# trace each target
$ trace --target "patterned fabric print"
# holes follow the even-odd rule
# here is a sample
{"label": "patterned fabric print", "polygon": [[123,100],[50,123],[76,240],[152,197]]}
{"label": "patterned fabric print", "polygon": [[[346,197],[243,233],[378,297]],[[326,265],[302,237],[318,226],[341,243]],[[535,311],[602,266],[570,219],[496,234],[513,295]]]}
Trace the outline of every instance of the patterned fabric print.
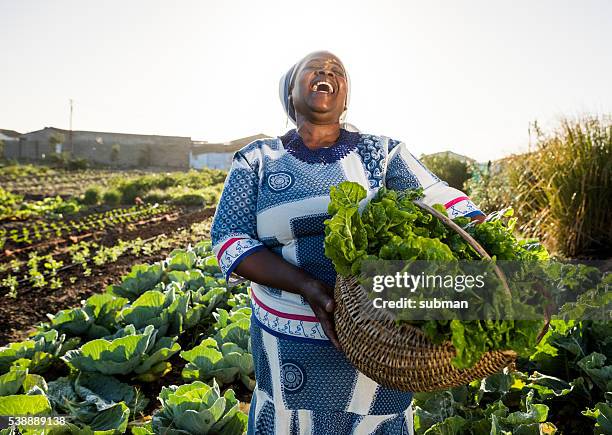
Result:
{"label": "patterned fabric print", "polygon": [[360,138],[360,134],[356,132],[349,132],[340,128],[340,134],[338,139],[334,145],[330,147],[313,150],[309,149],[303,142],[301,137],[296,130],[293,130],[281,138],[288,153],[305,163],[313,163],[328,164],[336,162],[344,157],[352,151],[355,147]]}
{"label": "patterned fabric print", "polygon": [[276,336],[294,340],[305,340],[310,341],[315,340],[327,345],[331,345],[327,337],[324,333],[319,322],[295,319],[290,319],[286,317],[282,317],[267,311],[261,307],[254,301],[252,301],[253,314],[254,318],[258,325],[269,333]]}
{"label": "patterned fabric print", "polygon": [[273,150],[280,150],[282,143],[276,138],[268,138],[264,139],[259,139],[252,142],[248,144],[239,151],[242,155],[247,155],[256,150],[261,149],[266,146]]}
{"label": "patterned fabric print", "polygon": [[272,380],[268,358],[263,342],[261,328],[257,327],[254,321],[252,320],[250,328],[252,352],[254,361],[255,373],[257,384],[257,388],[272,397],[273,397]]}
{"label": "patterned fabric print", "polygon": [[217,258],[220,268],[228,280],[229,276],[238,265],[243,258],[258,250],[265,248],[262,243],[255,239],[247,238],[241,238],[233,241],[230,239],[227,246],[223,246],[217,255]]}
{"label": "patterned fabric print", "polygon": [[382,185],[384,166],[384,162],[386,155],[381,147],[381,138],[373,135],[362,134],[361,139],[357,145],[357,150],[362,160],[367,177],[369,181],[370,187],[372,189],[383,186]]}
{"label": "patterned fabric print", "polygon": [[390,161],[387,169],[386,184],[389,189],[396,190],[416,189],[422,187],[417,178],[403,161],[399,154],[395,154]]}
{"label": "patterned fabric print", "polygon": [[484,214],[478,209],[472,201],[468,199],[464,199],[449,206],[447,204],[447,213],[450,218],[454,218],[459,216],[463,216],[470,217],[480,214]]}
{"label": "patterned fabric print", "polygon": [[415,159],[420,166],[432,176],[435,181],[440,181],[440,178],[433,173],[422,163],[420,159],[416,159],[415,157]]}
{"label": "patterned fabric print", "polygon": [[324,235],[317,236],[305,237],[298,240],[296,247],[298,263],[304,269],[316,278],[330,286],[334,286],[337,275],[332,262],[325,256],[324,245]]}
{"label": "patterned fabric print", "polygon": [[330,217],[327,213],[295,218],[291,220],[291,227],[294,237],[297,241],[296,246],[296,254],[298,265],[304,269],[316,278],[332,286],[335,284],[336,274],[333,264],[325,255],[324,250],[324,221]]}
{"label": "patterned fabric print", "polygon": [[275,434],[275,416],[274,407],[272,402],[267,401],[263,405],[256,419],[253,435],[266,435]]}
{"label": "patterned fabric print", "polygon": [[396,140],[389,138],[388,141],[388,153],[390,153],[395,147],[401,143],[401,141]]}
{"label": "patterned fabric print", "polygon": [[291,435],[300,435],[300,431],[299,420],[297,411],[292,411],[291,415],[290,434]]}
{"label": "patterned fabric print", "polygon": [[291,361],[286,361],[281,367],[281,371],[282,377],[281,381],[286,392],[294,393],[299,391],[303,388],[306,383],[306,376],[302,368],[299,363]]}
{"label": "patterned fabric print", "polygon": [[409,392],[402,392],[383,387],[379,385],[376,390],[375,396],[370,407],[369,414],[378,415],[395,414],[400,413],[408,409],[412,401],[413,395]]}
{"label": "patterned fabric print", "polygon": [[408,428],[406,419],[404,415],[402,414],[390,420],[386,421],[379,426],[374,433],[374,435],[409,435],[413,432]]}
{"label": "patterned fabric print", "polygon": [[255,412],[257,405],[257,386],[252,395],[248,416],[247,431],[247,435],[255,435],[255,425],[256,417]]}
{"label": "patterned fabric print", "polygon": [[244,233],[256,238],[256,219],[257,177],[255,173],[250,170],[241,168],[233,168],[226,181],[220,201],[223,207],[217,209],[211,231],[212,243],[215,245],[220,242],[219,237],[231,233]]}
{"label": "patterned fabric print", "polygon": [[346,412],[339,413],[325,412],[320,412],[314,411],[312,414],[313,429],[312,434],[317,435],[344,434],[351,434],[363,418],[363,416]]}
{"label": "patterned fabric print", "polygon": [[[278,338],[278,345],[282,368],[288,363],[296,364],[304,374],[304,384],[299,389],[287,388],[287,384],[283,384],[283,398],[287,409],[309,409],[314,411],[333,412],[341,412],[346,408],[351,399],[357,375],[356,369],[347,361],[344,355],[333,346],[320,346],[289,340],[282,338]],[[281,369],[281,380],[288,381],[285,373]]]}
{"label": "patterned fabric print", "polygon": [[[270,208],[316,196],[328,196],[331,187],[345,181],[341,167],[339,162],[324,165],[308,164],[295,159],[286,154],[276,160],[272,160],[268,156],[264,156],[264,166],[266,170],[257,201],[257,212],[259,213]],[[275,175],[279,177],[281,173],[290,173],[292,180],[286,187],[278,190],[272,188],[268,178]]]}

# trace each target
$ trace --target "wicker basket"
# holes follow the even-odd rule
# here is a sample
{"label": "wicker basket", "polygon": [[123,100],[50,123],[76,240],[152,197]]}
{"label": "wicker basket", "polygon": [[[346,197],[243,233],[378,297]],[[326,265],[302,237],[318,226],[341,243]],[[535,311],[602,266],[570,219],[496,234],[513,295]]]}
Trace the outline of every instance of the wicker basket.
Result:
{"label": "wicker basket", "polygon": [[[480,361],[471,368],[459,370],[450,363],[455,354],[455,349],[449,341],[440,345],[433,345],[419,328],[405,324],[398,326],[389,312],[373,308],[364,288],[358,283],[355,277],[344,278],[338,275],[335,287],[335,298],[336,304],[335,319],[337,335],[343,350],[349,361],[367,376],[383,386],[404,391],[427,392],[464,385],[476,379],[480,379],[501,371],[509,365],[512,369],[517,355],[512,351],[491,351],[484,354]],[[418,201],[419,206],[427,210],[456,231],[478,251],[483,258],[490,258],[481,246],[464,231],[445,216]],[[502,272],[497,270],[507,291],[509,290]]]}

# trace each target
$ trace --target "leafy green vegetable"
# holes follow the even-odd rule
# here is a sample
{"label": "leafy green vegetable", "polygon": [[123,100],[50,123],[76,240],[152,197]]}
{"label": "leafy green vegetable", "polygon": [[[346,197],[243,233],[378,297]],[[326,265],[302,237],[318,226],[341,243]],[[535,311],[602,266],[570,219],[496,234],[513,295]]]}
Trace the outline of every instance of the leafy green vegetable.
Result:
{"label": "leafy green vegetable", "polygon": [[207,434],[240,435],[246,430],[246,415],[239,410],[239,404],[232,390],[227,390],[222,396],[215,380],[211,386],[199,381],[179,386],[163,387],[159,397],[162,407],[153,417],[152,426],[154,433],[163,433],[168,435]]}
{"label": "leafy green vegetable", "polygon": [[[420,189],[398,192],[381,188],[359,215],[360,202],[366,198],[366,192],[358,183],[344,182],[331,189],[328,211],[332,217],[326,221],[325,253],[332,261],[339,275],[359,275],[364,260],[422,260],[450,262],[480,258],[474,249],[437,219],[417,206],[413,201],[423,196]],[[531,353],[545,321],[487,321],[446,321],[409,322],[421,327],[429,339],[437,343],[450,340],[458,352],[452,363],[458,368],[470,368],[489,350],[502,349],[515,350],[520,356]],[[509,260],[532,260],[544,254],[533,240],[529,247],[517,241],[512,232],[513,222],[505,226],[501,219],[509,216],[510,212],[504,211],[492,215],[485,223],[474,225],[466,218],[459,218],[455,221],[461,225],[488,250],[490,254],[498,259]],[[439,212],[447,214],[443,206],[437,206]]]}
{"label": "leafy green vegetable", "polygon": [[597,403],[593,409],[588,409],[582,412],[584,415],[593,418],[596,422],[593,433],[599,435],[603,435],[612,433],[612,407],[610,404],[602,403]]}
{"label": "leafy green vegetable", "polygon": [[10,371],[0,377],[0,396],[5,396],[21,394],[32,394],[33,391],[38,391],[47,392],[47,385],[45,379],[41,376],[33,374],[29,374],[27,368],[23,369],[18,367],[12,367]]}
{"label": "leafy green vegetable", "polygon": [[26,395],[12,395],[0,397],[0,415],[7,416],[20,416],[29,415],[34,416],[49,415],[52,409],[49,401],[46,396],[41,394],[30,395],[24,394]]}
{"label": "leafy green vegetable", "polygon": [[21,368],[28,368],[31,373],[43,373],[48,369],[55,359],[63,354],[74,346],[75,342],[70,340],[66,341],[64,335],[60,335],[57,330],[49,330],[51,331],[39,333],[27,340],[17,343],[13,343],[5,347],[0,348],[0,375],[9,371],[11,367],[15,365]]}
{"label": "leafy green vegetable", "polygon": [[96,372],[109,375],[116,374],[121,374],[125,375],[133,373],[139,375],[142,380],[151,380],[166,373],[170,366],[166,361],[172,355],[180,350],[180,345],[176,342],[176,338],[164,337],[157,341],[157,332],[151,324],[143,330],[138,332],[133,325],[128,325],[121,333],[125,335],[110,340],[104,339],[91,340],[78,349],[69,351],[61,358],[73,368],[87,372]]}
{"label": "leafy green vegetable", "polygon": [[188,310],[189,295],[185,294],[177,296],[173,288],[171,288],[165,292],[162,292],[154,290],[148,291],[139,296],[135,301],[123,308],[119,316],[121,321],[126,324],[132,324],[136,329],[140,329],[150,325],[154,326],[160,336],[166,335],[170,329],[170,333],[175,334],[182,332],[183,322]]}
{"label": "leafy green vegetable", "polygon": [[177,249],[172,251],[166,261],[167,265],[167,270],[172,271],[186,271],[192,269],[195,265],[197,259],[197,255],[191,250],[187,250]]}
{"label": "leafy green vegetable", "polygon": [[114,431],[119,434],[125,432],[130,415],[134,416],[144,410],[148,400],[140,395],[136,389],[126,384],[120,382],[113,377],[96,374],[79,373],[79,375],[70,377],[63,377],[49,383],[48,396],[55,410],[72,416],[71,424],[82,430],[86,428],[93,431]]}
{"label": "leafy green vegetable", "polygon": [[116,296],[124,297],[130,300],[134,300],[143,293],[154,288],[157,284],[161,282],[163,274],[163,266],[160,264],[155,264],[153,265],[138,265],[134,266],[129,274],[123,277],[121,284],[109,286],[109,291]]}
{"label": "leafy green vegetable", "polygon": [[197,346],[190,350],[181,352],[181,357],[189,362],[183,370],[182,377],[187,380],[202,380],[207,381],[214,378],[220,385],[230,384],[238,379],[247,387],[252,390],[255,386],[254,375],[254,367],[253,358],[250,352],[231,342],[224,343],[220,346],[214,338],[207,338]]}

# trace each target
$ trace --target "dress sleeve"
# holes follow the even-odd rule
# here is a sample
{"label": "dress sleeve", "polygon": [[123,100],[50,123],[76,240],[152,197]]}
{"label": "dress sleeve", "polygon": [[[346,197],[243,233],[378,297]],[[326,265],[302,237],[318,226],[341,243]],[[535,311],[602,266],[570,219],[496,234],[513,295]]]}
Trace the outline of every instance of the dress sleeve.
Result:
{"label": "dress sleeve", "polygon": [[460,216],[471,217],[478,215],[484,215],[465,193],[448,185],[445,181],[441,180],[434,174],[419,160],[410,153],[404,143],[390,140],[385,179],[385,184],[387,188],[395,190],[403,190],[411,188],[423,188],[424,194],[423,202],[429,205],[438,204],[444,205],[450,218],[455,218]]}
{"label": "dress sleeve", "polygon": [[257,216],[258,174],[239,151],[234,157],[231,168],[226,179],[213,221],[211,232],[211,237],[214,251],[220,267],[228,282],[232,273],[241,261],[249,255],[264,248],[264,244],[257,239]]}

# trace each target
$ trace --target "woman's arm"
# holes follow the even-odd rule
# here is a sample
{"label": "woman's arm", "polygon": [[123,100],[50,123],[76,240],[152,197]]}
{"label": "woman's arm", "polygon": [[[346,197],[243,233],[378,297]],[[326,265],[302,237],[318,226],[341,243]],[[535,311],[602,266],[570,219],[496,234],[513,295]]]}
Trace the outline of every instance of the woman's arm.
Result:
{"label": "woman's arm", "polygon": [[256,162],[250,161],[239,151],[234,157],[215,215],[211,231],[213,249],[221,269],[229,282],[232,272],[260,284],[284,290],[301,295],[308,302],[321,324],[326,335],[334,345],[339,346],[334,330],[332,313],[334,309],[333,290],[304,271],[268,250],[259,239],[257,233],[257,203],[259,180]]}
{"label": "woman's arm", "polygon": [[302,269],[290,263],[265,248],[258,251],[247,257],[236,267],[235,272],[245,278],[263,285],[282,289],[303,296],[313,310],[327,336],[336,347],[340,348],[335,331],[332,314],[334,310],[333,289],[310,275]]}
{"label": "woman's arm", "polygon": [[477,222],[483,222],[486,216],[468,197],[465,193],[450,186],[434,174],[419,160],[410,153],[405,143],[394,141],[389,141],[389,151],[385,176],[385,186],[394,190],[403,190],[411,188],[423,188],[423,202],[429,205],[440,204],[445,206],[448,216],[452,219],[461,216],[468,217]]}

